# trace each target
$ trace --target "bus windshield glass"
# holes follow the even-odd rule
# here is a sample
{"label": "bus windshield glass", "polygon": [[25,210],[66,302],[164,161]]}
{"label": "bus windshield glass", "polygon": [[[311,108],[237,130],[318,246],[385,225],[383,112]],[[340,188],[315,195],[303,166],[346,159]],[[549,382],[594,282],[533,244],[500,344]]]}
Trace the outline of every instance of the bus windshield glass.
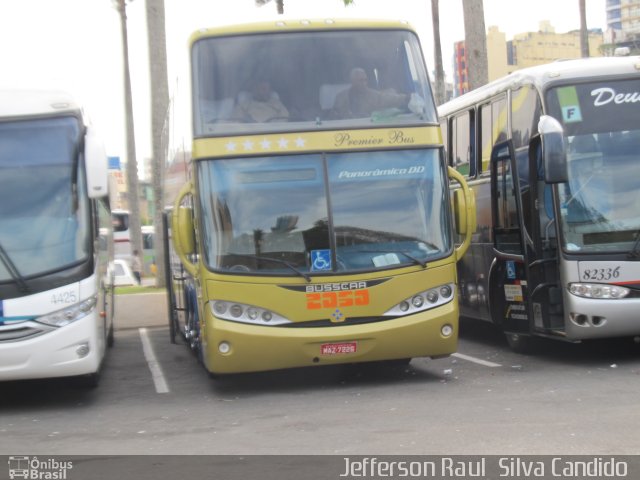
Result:
{"label": "bus windshield glass", "polygon": [[640,232],[640,134],[640,117],[637,112],[640,101],[640,79],[619,81],[604,81],[555,88],[546,93],[551,115],[563,122],[567,144],[568,170],[569,182],[559,185],[563,247],[568,252],[598,253],[605,252],[627,252],[632,249]]}
{"label": "bus windshield glass", "polygon": [[336,30],[328,32],[314,31],[214,37],[198,40],[193,49],[194,132],[196,136],[229,135],[284,131],[381,126],[415,125],[438,122],[418,39],[412,32],[402,30],[352,31]]}
{"label": "bus windshield glass", "polygon": [[402,151],[361,152],[203,161],[199,163],[200,197],[203,226],[204,257],[209,268],[218,271],[286,275],[365,271],[426,263],[451,254],[450,221],[447,198],[448,184],[443,172],[439,149]]}
{"label": "bus windshield glass", "polygon": [[0,268],[0,282],[16,280],[16,275],[25,278],[55,271],[87,259],[89,254],[89,210],[82,166],[79,161],[78,150],[81,136],[79,120],[73,116],[24,121],[0,122],[0,237],[0,242],[3,252]]}

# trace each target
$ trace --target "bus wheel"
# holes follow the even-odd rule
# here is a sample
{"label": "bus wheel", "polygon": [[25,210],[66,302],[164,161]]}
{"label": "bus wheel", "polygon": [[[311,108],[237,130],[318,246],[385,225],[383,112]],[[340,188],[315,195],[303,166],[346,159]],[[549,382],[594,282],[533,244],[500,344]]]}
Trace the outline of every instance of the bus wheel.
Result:
{"label": "bus wheel", "polygon": [[107,336],[106,343],[106,344],[108,348],[112,348],[114,345],[114,327],[113,322],[111,322]]}
{"label": "bus wheel", "polygon": [[505,332],[506,339],[508,344],[512,351],[522,354],[527,354],[531,353],[534,349],[534,339],[530,335],[526,335],[519,333],[509,332]]}
{"label": "bus wheel", "polygon": [[91,374],[81,375],[73,378],[73,382],[76,386],[80,388],[89,390],[97,388],[99,384],[100,380],[101,372],[99,371]]}

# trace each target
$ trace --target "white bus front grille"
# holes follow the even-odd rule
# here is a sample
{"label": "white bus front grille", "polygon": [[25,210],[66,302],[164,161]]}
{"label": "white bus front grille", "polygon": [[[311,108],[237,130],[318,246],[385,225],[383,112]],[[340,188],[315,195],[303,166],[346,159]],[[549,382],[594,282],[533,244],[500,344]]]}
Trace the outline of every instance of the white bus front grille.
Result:
{"label": "white bus front grille", "polygon": [[21,341],[33,338],[53,330],[55,328],[31,322],[22,322],[20,323],[0,326],[0,343],[5,343]]}

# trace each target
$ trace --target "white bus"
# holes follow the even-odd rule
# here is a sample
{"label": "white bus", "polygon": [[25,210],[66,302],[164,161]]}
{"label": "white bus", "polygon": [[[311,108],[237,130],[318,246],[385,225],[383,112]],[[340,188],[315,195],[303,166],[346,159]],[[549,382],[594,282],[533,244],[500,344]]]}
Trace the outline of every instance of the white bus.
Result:
{"label": "white bus", "polygon": [[0,380],[79,376],[90,384],[96,384],[107,346],[113,344],[112,234],[108,200],[107,163],[106,156],[91,127],[86,127],[80,109],[67,94],[59,92],[13,90],[0,90]]}
{"label": "white bus", "polygon": [[465,176],[477,197],[478,228],[468,254],[459,264],[461,315],[493,322],[504,330],[513,349],[526,350],[535,335],[574,341],[611,337],[640,336],[640,264],[639,260],[640,240],[640,57],[624,57],[564,61],[517,71],[506,77],[460,97],[438,108],[445,134],[449,164]]}
{"label": "white bus", "polygon": [[[130,213],[128,210],[114,209],[112,213],[113,236],[114,242],[114,253],[115,259],[122,259],[130,265],[132,257],[133,251],[131,240]],[[142,225],[141,229],[143,248],[141,260],[143,265],[143,273],[146,275],[153,274],[152,264],[155,264],[155,252],[154,248],[155,228],[153,225]]]}

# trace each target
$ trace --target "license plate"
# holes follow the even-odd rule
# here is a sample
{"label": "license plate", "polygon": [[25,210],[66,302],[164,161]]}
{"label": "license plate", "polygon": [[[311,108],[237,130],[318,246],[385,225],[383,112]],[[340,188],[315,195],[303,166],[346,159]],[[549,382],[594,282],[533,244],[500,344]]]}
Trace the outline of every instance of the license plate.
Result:
{"label": "license plate", "polygon": [[336,355],[356,353],[357,349],[357,342],[342,342],[340,343],[332,343],[322,344],[320,347],[320,351],[321,355]]}

